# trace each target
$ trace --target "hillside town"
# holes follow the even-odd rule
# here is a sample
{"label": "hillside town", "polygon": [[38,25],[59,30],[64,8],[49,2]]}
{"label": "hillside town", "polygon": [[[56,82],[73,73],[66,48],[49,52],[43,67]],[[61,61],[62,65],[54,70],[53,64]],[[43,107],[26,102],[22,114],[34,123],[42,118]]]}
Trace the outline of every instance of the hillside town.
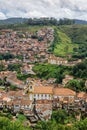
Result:
{"label": "hillside town", "polygon": [[[49,53],[49,48],[52,44],[54,37],[54,30],[51,28],[43,28],[35,33],[23,32],[19,31],[7,30],[0,30],[0,53],[1,55],[8,54],[8,53],[13,55],[14,57],[15,58],[5,59],[1,59],[0,61],[0,65],[4,65],[4,67],[5,67],[3,71],[0,71],[0,82],[3,81],[5,82],[0,86],[0,110],[7,109],[13,114],[22,113],[27,117],[28,117],[30,121],[34,123],[38,121],[39,120],[47,120],[51,119],[52,111],[54,110],[61,109],[65,109],[68,111],[76,111],[81,110],[79,111],[87,113],[87,96],[86,92],[78,92],[78,93],[68,88],[65,88],[65,86],[70,80],[74,79],[74,76],[66,74],[64,78],[63,79],[61,84],[57,84],[55,78],[49,78],[48,80],[36,78],[29,77],[24,81],[18,79],[16,70],[10,71],[6,69],[10,67],[8,65],[19,64],[23,66],[20,66],[20,73],[26,75],[26,74],[30,74],[35,76],[35,72],[33,70],[34,63],[47,63],[57,65],[73,66],[77,64],[82,62],[82,60],[81,59],[74,61],[70,62],[66,59],[65,58],[57,57],[52,54]],[[11,90],[11,86],[16,86],[16,90]],[[87,88],[87,81],[86,79],[85,85]],[[21,58],[17,57],[21,56]]]}
{"label": "hillside town", "polygon": [[0,0],[0,130],[87,130],[87,0]]}

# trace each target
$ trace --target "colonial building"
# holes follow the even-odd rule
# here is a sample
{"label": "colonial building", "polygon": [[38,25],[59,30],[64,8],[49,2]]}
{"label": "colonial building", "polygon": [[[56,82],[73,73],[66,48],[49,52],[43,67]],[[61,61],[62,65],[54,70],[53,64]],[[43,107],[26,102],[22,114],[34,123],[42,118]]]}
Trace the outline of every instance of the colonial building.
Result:
{"label": "colonial building", "polygon": [[39,100],[43,100],[47,99],[48,100],[52,100],[56,98],[62,99],[67,98],[70,100],[74,100],[74,98],[76,95],[76,94],[73,90],[66,88],[53,87],[45,86],[47,87],[43,86],[36,86],[32,83],[34,82],[30,82],[28,88],[24,91],[29,94],[30,100],[35,100],[33,99]]}
{"label": "colonial building", "polygon": [[62,101],[66,98],[68,98],[68,101],[73,101],[76,95],[76,91],[75,93],[73,90],[66,88],[54,88],[53,91],[53,97],[54,99],[58,99]]}
{"label": "colonial building", "polygon": [[33,99],[40,100],[45,99],[52,100],[53,92],[53,88],[51,87],[46,87],[40,86],[42,87],[36,86],[29,86],[29,90],[28,91],[30,99],[31,100],[35,100]]}
{"label": "colonial building", "polygon": [[55,55],[50,55],[50,57],[48,59],[48,63],[52,64],[61,65],[65,65],[69,62],[65,59],[60,57],[53,56]]}

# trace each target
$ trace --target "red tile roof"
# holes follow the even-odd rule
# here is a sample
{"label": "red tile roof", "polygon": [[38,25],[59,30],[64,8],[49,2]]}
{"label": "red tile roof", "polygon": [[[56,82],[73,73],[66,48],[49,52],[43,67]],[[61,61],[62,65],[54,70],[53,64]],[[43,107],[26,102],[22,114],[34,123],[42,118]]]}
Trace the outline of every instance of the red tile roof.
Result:
{"label": "red tile roof", "polygon": [[75,96],[76,94],[76,92],[70,89],[66,88],[54,88],[53,93],[55,94],[53,95],[64,96]]}
{"label": "red tile roof", "polygon": [[40,86],[42,87],[34,87],[34,93],[37,94],[53,94],[53,87],[46,87]]}

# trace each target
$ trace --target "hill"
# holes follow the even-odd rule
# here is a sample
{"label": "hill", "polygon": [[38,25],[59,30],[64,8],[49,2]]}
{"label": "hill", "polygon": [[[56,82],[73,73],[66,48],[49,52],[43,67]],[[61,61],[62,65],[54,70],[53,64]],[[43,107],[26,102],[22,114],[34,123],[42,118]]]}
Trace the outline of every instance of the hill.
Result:
{"label": "hill", "polygon": [[72,44],[72,40],[71,39],[67,34],[60,30],[61,29],[56,28],[55,31],[56,34],[53,34],[57,36],[55,37],[54,35],[54,42],[56,43],[53,43],[54,45],[53,53],[58,56],[66,57],[67,56],[73,53],[73,50],[75,46],[77,49],[78,45],[76,44]]}
{"label": "hill", "polygon": [[72,55],[73,58],[83,58],[87,57],[87,25],[62,25],[64,26],[59,26],[55,28],[54,38],[53,47],[53,52],[55,55],[64,57],[65,56]]}
{"label": "hill", "polygon": [[53,25],[68,24],[87,24],[87,21],[83,20],[73,19],[75,20],[64,18],[66,19],[62,19],[58,20],[54,18],[32,18],[34,19],[30,18],[26,18],[16,17],[18,18],[14,17],[13,18],[9,18],[4,20],[0,20],[0,25],[1,25],[5,24],[3,25],[8,24],[18,24],[26,22],[30,25]]}
{"label": "hill", "polygon": [[1,20],[0,21],[0,25],[6,24],[4,25],[9,24],[20,24],[28,21],[28,19],[26,18],[7,18],[9,19]]}
{"label": "hill", "polygon": [[87,21],[83,20],[81,20],[75,19],[75,24],[87,24]]}

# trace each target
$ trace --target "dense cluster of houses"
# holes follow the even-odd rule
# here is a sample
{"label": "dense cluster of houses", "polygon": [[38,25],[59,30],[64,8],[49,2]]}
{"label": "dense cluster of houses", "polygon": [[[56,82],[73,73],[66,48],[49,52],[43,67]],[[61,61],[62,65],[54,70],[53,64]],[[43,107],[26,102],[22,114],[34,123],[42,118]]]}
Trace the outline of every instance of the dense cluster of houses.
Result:
{"label": "dense cluster of houses", "polygon": [[[16,58],[7,60],[2,60],[0,61],[0,65],[4,65],[5,66],[5,70],[0,72],[0,81],[5,81],[5,84],[0,85],[0,108],[1,110],[5,108],[9,110],[12,113],[22,113],[28,117],[31,121],[35,122],[40,119],[41,120],[47,120],[51,118],[52,113],[53,109],[58,109],[77,110],[86,111],[87,101],[87,95],[85,92],[77,93],[71,89],[65,88],[64,87],[70,80],[74,79],[74,77],[69,75],[66,75],[62,82],[62,84],[57,84],[55,83],[56,79],[55,78],[51,78],[47,80],[44,80],[32,78],[28,78],[25,82],[18,79],[17,78],[16,72],[8,71],[7,72],[7,67],[11,64],[23,64],[20,68],[21,72],[21,74],[31,74],[35,75],[35,74],[32,69],[33,66],[35,62],[40,62],[49,61],[47,62],[51,64],[64,65],[70,65],[68,66],[74,65],[81,62],[81,60],[70,62],[63,58],[53,56],[53,55],[48,54],[48,49],[51,44],[52,43],[54,38],[53,33],[54,35],[54,30],[51,28],[43,28],[38,31],[34,34],[27,32],[16,31],[10,30],[1,30],[0,37],[0,54],[10,53],[16,56],[19,55],[23,56],[23,61]],[[16,86],[17,89],[15,91],[11,90],[9,86],[12,86]],[[84,85],[87,86],[87,80]],[[35,38],[35,34],[37,37],[39,38]]]}
{"label": "dense cluster of houses", "polygon": [[[24,58],[24,62],[35,62],[39,61],[39,62],[41,61],[42,62],[47,60],[48,58],[48,52],[47,54],[48,47],[52,42],[54,37],[53,36],[54,30],[51,28],[44,28],[36,32],[35,34],[33,33],[18,31],[8,30],[10,29],[6,30],[0,30],[1,34],[0,32],[0,54],[10,53],[17,56],[18,55],[22,55]],[[37,36],[36,37],[36,38],[33,37]],[[43,40],[38,40],[41,39]]]}
{"label": "dense cluster of houses", "polygon": [[[17,90],[15,91],[11,90],[5,91],[7,90],[0,89],[0,108],[1,110],[5,108],[6,108],[12,113],[22,113],[26,116],[32,121],[30,122],[35,122],[38,120],[47,120],[51,118],[52,113],[53,109],[65,109],[69,111],[69,110],[76,111],[81,110],[79,111],[86,112],[87,110],[87,94],[84,92],[77,93],[74,91],[70,89],[66,88],[64,88],[64,84],[66,83],[70,80],[73,79],[73,76],[66,75],[65,80],[67,81],[65,82],[63,79],[63,84],[61,85],[56,85],[55,83],[55,79],[53,78],[48,79],[50,80],[44,81],[46,80],[41,81],[40,79],[27,78],[26,82],[21,81],[16,78],[16,74],[13,72],[8,71],[4,73],[2,73],[0,74],[3,78],[7,75],[7,76],[6,81],[11,84],[17,86]],[[86,82],[85,85],[87,82],[87,80]],[[8,75],[6,74],[10,74]]]}
{"label": "dense cluster of houses", "polygon": [[[66,59],[65,58],[57,57],[52,54],[49,54],[48,52],[49,48],[53,42],[54,38],[54,30],[51,28],[43,28],[34,33],[18,31],[8,30],[10,29],[4,30],[0,30],[0,54],[2,54],[9,53],[14,55],[15,56],[22,56],[23,60],[24,63],[28,63],[43,62],[47,62],[51,64],[61,65],[72,66],[76,64],[81,62],[81,60],[80,59],[76,61],[70,61],[70,62]],[[16,58],[15,59],[11,59],[8,61],[2,61],[5,66],[6,66],[11,63],[22,63],[22,61]],[[26,73],[26,71],[21,71],[24,72]],[[32,70],[31,73],[33,73]],[[36,39],[35,37],[36,35]],[[26,68],[28,68],[27,66]]]}

